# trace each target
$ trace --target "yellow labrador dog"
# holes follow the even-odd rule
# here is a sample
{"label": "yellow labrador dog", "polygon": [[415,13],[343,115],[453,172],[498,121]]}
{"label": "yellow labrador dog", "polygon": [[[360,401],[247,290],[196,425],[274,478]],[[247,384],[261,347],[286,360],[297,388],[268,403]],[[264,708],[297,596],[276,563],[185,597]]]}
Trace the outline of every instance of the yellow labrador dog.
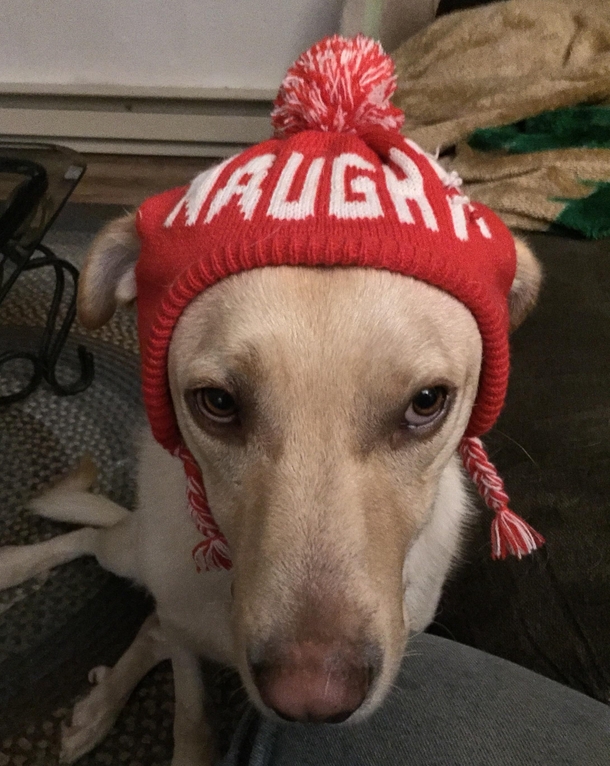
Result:
{"label": "yellow labrador dog", "polygon": [[[155,597],[156,610],[114,669],[95,668],[89,676],[95,687],[77,706],[63,737],[63,760],[73,762],[104,738],[135,685],[151,667],[168,657],[172,660],[176,694],[174,766],[201,766],[211,762],[215,747],[203,714],[204,691],[199,678],[198,657],[205,656],[237,668],[252,701],[267,714],[300,721],[356,721],[371,712],[385,697],[401,660],[409,634],[423,630],[433,618],[445,578],[459,551],[461,529],[472,512],[456,451],[470,417],[479,378],[482,344],[475,320],[465,306],[446,293],[412,278],[372,269],[278,267],[252,270],[224,279],[192,301],[179,320],[170,342],[168,374],[179,428],[201,467],[210,504],[231,546],[233,570],[197,573],[190,552],[201,538],[187,514],[184,467],[145,433],[140,441],[139,504],[133,513],[87,491],[93,476],[86,466],[31,504],[42,515],[86,526],[41,544],[0,550],[0,587],[8,587],[49,568],[83,555],[95,555],[102,566],[143,586]],[[80,283],[79,310],[82,323],[95,328],[109,319],[118,305],[132,303],[136,296],[134,272],[139,246],[132,215],[109,224],[92,246]],[[541,276],[539,265],[526,245],[517,239],[518,268],[509,299],[512,325],[516,328],[536,301]],[[239,385],[240,427],[235,425],[236,395],[228,392],[230,380]]]}

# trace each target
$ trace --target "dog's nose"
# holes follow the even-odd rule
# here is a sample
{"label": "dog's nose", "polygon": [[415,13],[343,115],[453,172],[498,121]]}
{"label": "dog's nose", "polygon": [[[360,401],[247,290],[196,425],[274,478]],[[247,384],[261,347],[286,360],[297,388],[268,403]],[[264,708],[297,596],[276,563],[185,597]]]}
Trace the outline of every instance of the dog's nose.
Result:
{"label": "dog's nose", "polygon": [[264,704],[288,721],[335,723],[343,722],[363,704],[375,674],[375,666],[367,658],[371,653],[348,645],[323,643],[307,641],[288,646],[281,651],[268,651],[256,652],[256,661],[250,663],[251,672]]}

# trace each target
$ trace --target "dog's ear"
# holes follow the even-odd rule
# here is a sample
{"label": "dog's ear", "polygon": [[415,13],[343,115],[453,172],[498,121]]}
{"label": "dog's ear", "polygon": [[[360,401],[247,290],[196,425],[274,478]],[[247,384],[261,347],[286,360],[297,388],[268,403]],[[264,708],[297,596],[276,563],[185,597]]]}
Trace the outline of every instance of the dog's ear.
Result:
{"label": "dog's ear", "polygon": [[543,276],[541,265],[526,242],[514,236],[517,256],[517,265],[515,277],[508,298],[510,321],[510,331],[514,330],[519,326],[534,307],[536,303]]}
{"label": "dog's ear", "polygon": [[78,297],[78,318],[87,329],[97,329],[107,322],[113,315],[118,305],[128,305],[136,299],[135,266],[139,255],[140,245],[135,226],[135,214],[129,214],[113,221],[106,225],[94,240],[89,251],[79,280]]}

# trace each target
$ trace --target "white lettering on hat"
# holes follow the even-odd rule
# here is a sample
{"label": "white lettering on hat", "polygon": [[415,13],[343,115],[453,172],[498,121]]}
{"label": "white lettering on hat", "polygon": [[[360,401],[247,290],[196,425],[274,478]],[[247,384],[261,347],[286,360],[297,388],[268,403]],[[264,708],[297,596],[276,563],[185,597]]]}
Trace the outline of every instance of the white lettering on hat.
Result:
{"label": "white lettering on hat", "polygon": [[[231,200],[234,196],[239,198],[239,206],[246,220],[250,220],[262,193],[260,187],[277,156],[269,153],[254,158],[242,166],[236,169],[229,179],[225,187],[218,190],[211,204],[205,219],[205,223],[209,223]],[[246,183],[240,183],[245,177],[249,177]]]}
{"label": "white lettering on hat", "polygon": [[[467,221],[464,208],[468,207],[469,211],[474,211],[474,207],[470,203],[470,199],[461,192],[462,181],[456,171],[449,172],[443,168],[433,155],[426,152],[414,142],[406,138],[405,142],[411,149],[427,159],[430,165],[446,188],[457,192],[457,194],[447,194],[446,198],[450,209],[454,231],[457,237],[462,240],[468,240]],[[483,237],[487,239],[492,239],[492,234],[482,215],[477,215],[474,219]]]}
{"label": "white lettering on hat", "polygon": [[399,180],[395,172],[388,166],[384,164],[384,170],[388,189],[400,222],[414,224],[413,215],[407,202],[412,202],[419,208],[425,225],[429,230],[438,231],[438,224],[431,206],[425,194],[423,177],[415,162],[399,149],[393,146],[389,153],[390,159],[405,173],[405,179]]}
{"label": "white lettering on hat", "polygon": [[484,238],[491,240],[492,236],[487,224],[481,215],[474,216],[466,214],[466,207],[470,213],[474,213],[475,209],[470,202],[469,198],[459,194],[453,195],[448,195],[447,199],[456,236],[462,241],[468,241],[468,220],[474,220]]}
{"label": "white lettering on hat", "polygon": [[[474,220],[478,227],[482,236],[487,239],[491,239],[492,235],[488,226],[481,214],[472,215],[475,210],[468,197],[459,194],[447,195],[447,199],[455,233],[459,240],[468,241],[468,220]],[[468,207],[469,215],[465,214]]]}
{"label": "white lettering on hat", "polygon": [[164,223],[164,227],[170,227],[184,206],[186,209],[186,225],[191,226],[195,224],[199,216],[201,210],[208,196],[224,169],[235,157],[230,157],[219,164],[199,174],[191,183],[186,192],[167,217]]}
{"label": "white lettering on hat", "polygon": [[349,185],[351,192],[364,195],[364,199],[358,200],[346,200],[346,170],[350,167],[371,171],[375,171],[375,166],[356,153],[343,153],[334,159],[332,169],[329,214],[341,219],[376,218],[383,216],[383,210],[377,192],[374,180],[368,176],[359,175],[352,178]]}
{"label": "white lettering on hat", "polygon": [[268,215],[274,218],[282,220],[301,220],[314,215],[315,203],[320,177],[325,161],[322,157],[313,160],[307,172],[299,198],[291,202],[287,199],[292,187],[296,173],[304,159],[304,155],[298,152],[293,152],[283,170],[273,193],[268,210]]}
{"label": "white lettering on hat", "polygon": [[[477,225],[481,233],[484,238],[491,239],[492,235],[490,230],[485,220],[482,215],[478,215],[475,219]],[[475,209],[471,206],[471,210]]]}
{"label": "white lettering on hat", "polygon": [[454,230],[456,237],[463,242],[468,240],[467,220],[465,212],[465,208],[469,203],[469,199],[458,194],[453,194],[446,197],[450,212]]}

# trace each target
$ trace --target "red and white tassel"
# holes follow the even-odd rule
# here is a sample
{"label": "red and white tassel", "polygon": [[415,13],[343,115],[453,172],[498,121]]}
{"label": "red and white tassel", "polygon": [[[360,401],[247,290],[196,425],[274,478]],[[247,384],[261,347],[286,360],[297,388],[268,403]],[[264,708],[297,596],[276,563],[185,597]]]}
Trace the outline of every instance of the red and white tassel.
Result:
{"label": "red and white tassel", "polygon": [[508,554],[520,558],[533,552],[545,544],[544,538],[519,516],[508,508],[509,499],[504,488],[504,484],[495,467],[489,459],[480,439],[471,437],[464,437],[460,443],[459,450],[464,465],[486,504],[495,514],[491,529],[492,559],[505,559]]}
{"label": "red and white tassel", "polygon": [[190,514],[192,519],[204,539],[193,548],[192,555],[198,571],[207,571],[231,568],[232,564],[229,548],[227,541],[220,531],[214,519],[207,503],[202,479],[199,467],[191,453],[184,445],[177,448],[174,454],[182,460],[187,480],[187,498]]}

